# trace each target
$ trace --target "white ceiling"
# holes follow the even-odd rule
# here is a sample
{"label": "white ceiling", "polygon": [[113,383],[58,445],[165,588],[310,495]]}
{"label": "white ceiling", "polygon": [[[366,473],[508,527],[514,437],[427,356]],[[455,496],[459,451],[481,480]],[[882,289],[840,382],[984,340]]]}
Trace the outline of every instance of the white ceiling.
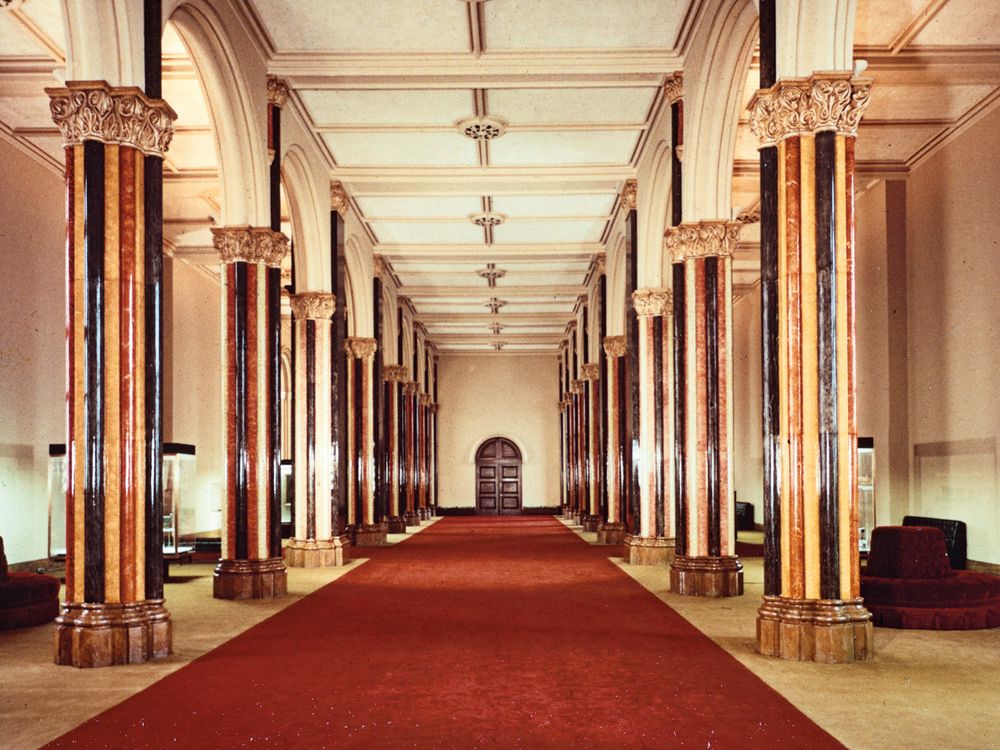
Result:
{"label": "white ceiling", "polygon": [[[490,351],[501,341],[506,350],[553,351],[567,321],[572,317],[594,259],[602,253],[624,179],[635,176],[648,134],[663,108],[662,84],[681,64],[680,52],[690,35],[697,0],[358,0],[333,4],[326,0],[252,0],[246,7],[270,43],[271,70],[289,81],[293,100],[326,150],[331,177],[346,186],[377,250],[387,260],[432,342],[441,350]],[[867,61],[876,86],[857,146],[858,173],[872,177],[903,175],[1000,99],[1000,4],[994,0],[857,0],[856,57]],[[215,143],[202,91],[181,41],[168,25],[164,38],[164,96],[179,114],[178,129],[166,162],[165,231],[169,249],[181,258],[211,257],[209,229],[219,214]],[[50,121],[43,87],[58,82],[51,72],[65,65],[60,0],[27,0],[17,11],[0,11],[0,131],[58,171],[62,159],[60,137]],[[758,202],[756,145],[743,118],[737,140],[732,202],[741,210],[753,209]],[[507,133],[487,144],[468,140],[455,125],[471,116],[494,116],[506,122]],[[744,230],[746,245],[738,259],[741,284],[753,282],[755,226]],[[490,230],[474,225],[469,217],[485,210],[504,215],[504,223]],[[742,96],[747,103],[756,87],[758,71],[752,68]],[[503,302],[496,315],[488,307],[491,297]],[[490,287],[485,271],[501,272]]]}

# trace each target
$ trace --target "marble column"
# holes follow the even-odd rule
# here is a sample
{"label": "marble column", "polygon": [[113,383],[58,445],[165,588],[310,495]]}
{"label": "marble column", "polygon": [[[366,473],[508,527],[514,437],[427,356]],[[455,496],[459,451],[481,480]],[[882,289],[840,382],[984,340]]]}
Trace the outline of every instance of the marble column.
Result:
{"label": "marble column", "polygon": [[418,495],[417,446],[419,433],[417,419],[418,385],[416,381],[407,381],[403,386],[404,409],[406,414],[406,431],[405,462],[404,466],[406,491],[404,519],[407,527],[420,526],[420,520],[418,509]]}
{"label": "marble column", "polygon": [[387,451],[388,513],[386,519],[388,533],[405,533],[406,523],[403,513],[401,494],[404,456],[402,452],[403,445],[400,439],[400,422],[402,411],[402,395],[400,385],[406,382],[407,375],[405,365],[385,365],[383,371],[385,402],[385,412],[384,416],[388,442]]}
{"label": "marble column", "polygon": [[572,474],[574,491],[572,497],[571,517],[575,525],[582,525],[585,509],[587,490],[586,476],[585,419],[584,409],[586,384],[584,380],[574,379],[570,384],[573,460]]}
{"label": "marble column", "polygon": [[353,543],[357,546],[383,546],[387,540],[387,523],[376,523],[375,502],[375,476],[373,408],[373,382],[374,360],[377,344],[374,338],[349,337],[344,345],[348,360],[347,382],[350,404],[348,430],[348,448],[351,459],[348,493],[349,524],[352,528]]}
{"label": "marble column", "polygon": [[429,461],[429,416],[430,396],[426,393],[419,393],[417,403],[417,422],[419,429],[419,435],[417,457],[418,491],[417,496],[419,517],[422,521],[430,519],[429,506],[429,473],[428,469]]}
{"label": "marble column", "polygon": [[674,555],[674,540],[671,533],[672,463],[664,447],[670,443],[672,404],[671,382],[672,378],[671,322],[672,302],[670,289],[639,289],[633,295],[633,303],[638,319],[639,453],[639,503],[637,528],[625,537],[626,560],[633,564],[670,564]]}
{"label": "marble column", "polygon": [[66,233],[67,488],[66,499],[67,544],[65,601],[56,620],[55,663],[80,667],[94,667],[135,663],[165,657],[172,651],[171,621],[162,598],[162,581],[147,580],[152,564],[154,577],[163,557],[154,531],[162,528],[162,511],[150,473],[160,476],[162,456],[152,430],[159,430],[160,373],[156,351],[156,301],[147,298],[151,273],[158,273],[160,248],[147,242],[147,220],[159,226],[161,206],[149,204],[145,178],[158,179],[160,161],[172,138],[175,113],[162,99],[150,99],[137,87],[113,87],[103,81],[74,81],[61,88],[47,89],[52,116],[64,139],[67,222]]}
{"label": "marble column", "polygon": [[226,429],[226,501],[224,505],[222,532],[222,558],[214,573],[214,597],[228,599],[267,598],[286,594],[286,571],[281,556],[280,537],[276,545],[272,530],[276,505],[272,496],[277,486],[272,476],[275,469],[272,459],[276,432],[273,428],[276,369],[269,360],[279,352],[273,340],[281,334],[277,326],[280,295],[276,276],[268,271],[279,269],[288,248],[288,238],[266,227],[212,228],[213,240],[223,266],[223,298],[225,315],[223,404]]}
{"label": "marble column", "polygon": [[583,503],[581,524],[585,532],[596,532],[600,519],[600,473],[599,468],[601,463],[600,426],[601,403],[600,394],[601,384],[600,380],[601,366],[597,363],[587,363],[582,366],[583,379],[586,386],[583,398],[585,402],[584,417],[584,431],[586,438],[587,461],[586,466],[587,492]]}
{"label": "marble column", "polygon": [[743,568],[735,553],[734,498],[732,476],[732,446],[733,424],[732,393],[732,256],[739,238],[741,223],[720,220],[681,224],[667,230],[665,246],[672,263],[673,283],[674,417],[673,455],[679,457],[674,485],[676,556],[671,567],[671,590],[677,594],[711,596],[735,596],[743,593]]}
{"label": "marble column", "polygon": [[765,596],[757,620],[758,648],[762,654],[790,659],[838,663],[870,658],[873,652],[871,618],[860,597],[858,539],[854,243],[854,169],[857,126],[869,100],[870,84],[845,73],[819,73],[807,78],[782,79],[756,93],[751,103],[751,128],[760,140],[762,166],[773,158],[777,173],[775,182],[762,185],[762,248],[773,240],[774,253],[764,253],[763,284],[775,296],[777,330],[773,338],[765,337],[764,373],[774,372],[777,378],[765,381],[765,405],[772,394],[777,402],[777,437],[773,449],[765,439],[765,475],[770,456],[778,473],[772,486],[777,504],[765,503]]}
{"label": "marble column", "polygon": [[624,515],[627,475],[625,441],[626,428],[624,422],[626,414],[622,406],[624,395],[624,369],[626,365],[626,336],[610,336],[604,338],[603,345],[607,360],[607,414],[606,459],[607,513],[597,529],[597,544],[617,545],[623,543],[625,531]]}
{"label": "marble column", "polygon": [[286,564],[293,567],[324,567],[342,565],[349,559],[349,541],[337,535],[332,496],[333,461],[331,352],[332,328],[335,300],[331,293],[300,293],[292,296],[290,300],[294,318],[296,351],[295,392],[294,478],[296,497],[293,537],[284,551]]}

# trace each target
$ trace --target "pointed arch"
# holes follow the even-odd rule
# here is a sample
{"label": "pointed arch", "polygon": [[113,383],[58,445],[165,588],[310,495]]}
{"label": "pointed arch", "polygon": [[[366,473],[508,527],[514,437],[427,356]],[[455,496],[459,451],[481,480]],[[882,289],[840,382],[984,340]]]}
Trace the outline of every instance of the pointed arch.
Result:
{"label": "pointed arch", "polygon": [[322,262],[323,254],[328,246],[329,226],[328,195],[319,193],[306,154],[299,145],[293,144],[282,154],[281,165],[282,183],[286,191],[292,228],[295,278],[295,288],[304,291],[330,291],[330,275],[327,271],[328,265]]}
{"label": "pointed arch", "polygon": [[115,86],[145,86],[143,22],[143,4],[127,0],[61,0],[63,26],[66,42],[66,80],[104,80]]}
{"label": "pointed arch", "polygon": [[638,288],[653,288],[663,286],[663,239],[668,223],[672,189],[672,151],[668,127],[667,139],[659,140],[653,152],[648,175],[640,181],[637,210],[639,251],[637,261],[637,278]]}
{"label": "pointed arch", "polygon": [[371,275],[366,272],[367,268],[361,242],[357,236],[351,235],[345,244],[347,275],[345,287],[350,320],[349,331],[351,336],[371,337],[374,332]]}

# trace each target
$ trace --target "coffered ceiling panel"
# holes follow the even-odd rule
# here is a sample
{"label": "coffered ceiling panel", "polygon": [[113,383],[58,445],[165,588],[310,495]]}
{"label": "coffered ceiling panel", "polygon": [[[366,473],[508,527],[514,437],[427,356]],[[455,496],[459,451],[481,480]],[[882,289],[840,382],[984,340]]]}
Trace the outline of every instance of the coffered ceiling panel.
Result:
{"label": "coffered ceiling panel", "polygon": [[605,221],[509,221],[493,230],[494,242],[498,244],[513,243],[539,243],[600,242],[606,223]]}
{"label": "coffered ceiling panel", "polygon": [[493,197],[493,209],[510,216],[525,217],[548,217],[569,216],[584,217],[605,216],[609,215],[617,198],[615,193],[604,193],[602,194],[573,194],[514,196],[502,195]]}
{"label": "coffered ceiling panel", "polygon": [[995,88],[991,85],[915,85],[881,84],[874,89],[870,104],[865,114],[864,121],[900,119],[905,120],[955,120],[984,98]]}
{"label": "coffered ceiling panel", "polygon": [[491,89],[488,93],[489,112],[514,124],[563,124],[586,123],[641,124],[645,122],[658,89],[648,88],[583,88],[561,89]]}
{"label": "coffered ceiling panel", "polygon": [[971,46],[1000,45],[1000,4],[994,0],[948,0],[942,8],[913,40],[913,45],[954,45]]}
{"label": "coffered ceiling panel", "polygon": [[626,165],[630,163],[639,135],[638,131],[625,130],[618,131],[510,132],[490,144],[491,164],[498,166],[596,164],[611,164]]}
{"label": "coffered ceiling panel", "polygon": [[456,1],[422,0],[366,0],[362,2],[319,0],[253,0],[257,11],[278,49],[286,50],[373,51],[468,51],[469,45],[465,3]]}
{"label": "coffered ceiling panel", "polygon": [[613,3],[602,0],[501,0],[484,4],[487,49],[550,49],[673,48],[690,3],[685,0],[631,0],[626,3]]}
{"label": "coffered ceiling panel", "polygon": [[326,132],[323,136],[337,163],[342,166],[473,166],[478,163],[477,150],[474,142],[454,132],[413,132],[401,133],[379,132]]}
{"label": "coffered ceiling panel", "polygon": [[368,219],[391,218],[400,218],[452,217],[463,218],[482,210],[482,198],[477,196],[367,196],[355,196],[359,207]]}
{"label": "coffered ceiling panel", "polygon": [[450,127],[457,121],[473,114],[474,100],[472,91],[467,89],[405,90],[305,90],[299,91],[313,121],[317,126],[356,125],[436,125]]}
{"label": "coffered ceiling panel", "polygon": [[372,222],[371,225],[380,243],[404,243],[408,244],[423,243],[445,244],[464,243],[484,243],[484,229],[466,221],[442,222]]}

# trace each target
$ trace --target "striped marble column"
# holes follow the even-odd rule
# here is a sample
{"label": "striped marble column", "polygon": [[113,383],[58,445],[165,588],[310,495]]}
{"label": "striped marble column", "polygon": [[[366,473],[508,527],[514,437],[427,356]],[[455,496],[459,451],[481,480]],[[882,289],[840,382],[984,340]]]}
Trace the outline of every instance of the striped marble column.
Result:
{"label": "striped marble column", "polygon": [[676,469],[674,492],[676,555],[671,567],[671,590],[677,594],[711,596],[735,596],[743,593],[743,568],[735,553],[734,498],[732,478],[732,446],[733,424],[732,393],[732,258],[741,230],[740,222],[704,221],[673,226],[666,232],[666,249],[673,265],[674,437],[671,450],[679,459]]}
{"label": "striped marble column", "polygon": [[56,622],[55,663],[80,667],[93,667],[142,662],[167,656],[172,648],[171,622],[160,592],[150,597],[147,576],[148,562],[159,565],[161,550],[155,547],[147,562],[148,527],[161,528],[162,519],[147,515],[157,510],[146,472],[160,472],[159,452],[151,462],[149,432],[159,394],[147,392],[147,366],[154,348],[152,319],[147,317],[146,276],[150,260],[146,254],[146,157],[162,158],[170,142],[176,115],[163,100],[147,98],[138,87],[113,87],[104,82],[85,81],[47,90],[52,116],[64,139],[67,220],[66,239],[67,325],[66,330],[67,388],[66,598]]}
{"label": "striped marble column", "polygon": [[757,93],[751,103],[751,126],[763,150],[776,148],[776,217],[762,216],[762,233],[776,231],[777,351],[765,347],[765,371],[768,356],[776,356],[780,478],[777,509],[765,507],[768,556],[764,568],[774,567],[779,575],[768,578],[756,626],[760,653],[783,658],[838,663],[870,658],[873,649],[870,615],[862,603],[859,585],[856,404],[854,240],[854,155],[857,126],[869,100],[870,82],[858,80],[846,73],[819,73],[805,79],[783,79]]}
{"label": "striped marble column", "polygon": [[624,437],[626,433],[624,422],[626,416],[622,404],[624,400],[624,369],[626,365],[626,336],[611,336],[604,339],[603,346],[607,360],[607,414],[606,457],[607,515],[597,527],[597,544],[617,545],[623,543],[625,530],[624,517],[624,505],[627,477]]}
{"label": "striped marble column", "polygon": [[670,289],[639,289],[633,295],[633,303],[638,319],[639,451],[639,508],[638,529],[625,537],[626,560],[633,564],[670,564],[674,555],[674,540],[672,536],[670,506],[672,502],[672,464],[664,447],[670,443],[672,395],[670,385],[672,380],[671,319],[672,298]]}
{"label": "striped marble column", "polygon": [[571,516],[575,525],[581,525],[585,514],[587,492],[586,469],[586,457],[585,404],[586,380],[576,379],[570,383],[572,426],[573,457],[574,461],[572,474],[574,490],[572,498]]}
{"label": "striped marble column", "polygon": [[268,228],[229,227],[212,229],[213,240],[223,266],[222,279],[225,322],[223,403],[226,429],[226,501],[224,505],[222,532],[222,558],[214,573],[214,597],[228,599],[267,598],[286,594],[286,573],[279,540],[271,532],[276,511],[273,455],[276,432],[272,427],[276,412],[273,402],[277,392],[273,380],[276,371],[269,359],[280,351],[273,343],[280,334],[279,319],[280,297],[278,276],[269,272],[278,269],[288,249],[287,237]]}
{"label": "striped marble column", "polygon": [[389,533],[405,533],[406,523],[403,514],[402,482],[403,474],[403,443],[400,439],[400,421],[402,413],[402,394],[400,386],[406,382],[407,375],[405,365],[385,365],[383,369],[385,411],[384,416],[388,439],[387,462],[388,500],[387,529]]}
{"label": "striped marble column", "polygon": [[296,363],[294,388],[295,394],[294,477],[296,492],[295,515],[293,520],[294,534],[284,551],[286,564],[293,567],[324,567],[342,565],[349,559],[349,542],[336,534],[332,497],[333,461],[331,351],[332,325],[336,298],[330,293],[302,293],[290,297],[295,327]]}
{"label": "striped marble column", "polygon": [[373,380],[374,360],[377,344],[374,338],[349,337],[345,345],[348,361],[348,391],[350,398],[348,433],[348,447],[350,459],[350,475],[348,489],[349,524],[352,528],[353,543],[357,546],[378,546],[386,543],[387,527],[386,523],[376,523],[375,502],[374,426],[372,418]]}
{"label": "striped marble column", "polygon": [[599,468],[601,464],[600,425],[600,385],[601,366],[597,363],[587,363],[582,366],[583,379],[585,386],[584,432],[586,436],[586,444],[587,458],[585,467],[587,484],[587,490],[584,500],[581,523],[584,531],[595,532],[600,521],[600,475]]}
{"label": "striped marble column", "polygon": [[420,519],[418,511],[418,497],[417,446],[418,436],[417,411],[419,391],[417,381],[407,381],[403,386],[404,409],[406,416],[406,441],[403,470],[405,475],[405,506],[404,519],[407,527],[420,526]]}
{"label": "striped marble column", "polygon": [[419,428],[419,438],[417,448],[417,473],[418,477],[417,510],[420,520],[426,520],[430,518],[429,499],[429,416],[430,396],[426,393],[419,393],[417,404],[417,421]]}

